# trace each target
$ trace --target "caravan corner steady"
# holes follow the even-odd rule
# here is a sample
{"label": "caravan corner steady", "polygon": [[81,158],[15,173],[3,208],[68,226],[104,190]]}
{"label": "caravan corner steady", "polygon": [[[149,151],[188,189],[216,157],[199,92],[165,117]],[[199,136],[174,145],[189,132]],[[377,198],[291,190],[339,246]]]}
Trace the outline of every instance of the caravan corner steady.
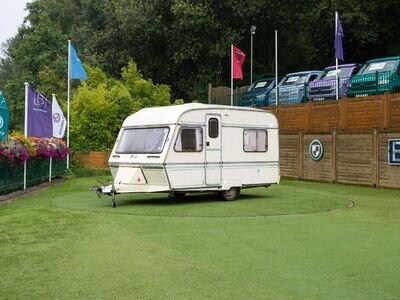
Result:
{"label": "caravan corner steady", "polygon": [[183,195],[187,192],[212,191],[220,192],[225,200],[234,200],[239,196],[241,188],[270,185],[279,182],[279,144],[278,121],[272,113],[257,109],[216,105],[192,104],[172,106],[145,108],[126,118],[122,126],[108,162],[114,179],[110,185],[96,188],[97,192],[112,196],[112,206],[116,206],[115,195],[125,193],[148,192],[170,192],[171,196]]}

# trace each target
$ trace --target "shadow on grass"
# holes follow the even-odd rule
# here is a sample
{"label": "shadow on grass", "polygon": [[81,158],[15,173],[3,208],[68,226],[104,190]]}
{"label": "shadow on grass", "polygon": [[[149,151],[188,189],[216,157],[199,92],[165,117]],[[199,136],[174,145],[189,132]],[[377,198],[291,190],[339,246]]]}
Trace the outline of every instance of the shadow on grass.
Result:
{"label": "shadow on grass", "polygon": [[[221,202],[223,203],[232,201],[224,201],[220,196],[215,193],[202,193],[200,194],[189,194],[182,197],[174,198],[170,198],[166,195],[155,198],[139,199],[135,199],[129,198],[121,199],[115,198],[119,206],[133,206],[137,205],[158,206],[175,206],[204,203]],[[246,194],[233,201],[237,202],[253,200],[264,198],[270,198],[269,196],[261,195]]]}

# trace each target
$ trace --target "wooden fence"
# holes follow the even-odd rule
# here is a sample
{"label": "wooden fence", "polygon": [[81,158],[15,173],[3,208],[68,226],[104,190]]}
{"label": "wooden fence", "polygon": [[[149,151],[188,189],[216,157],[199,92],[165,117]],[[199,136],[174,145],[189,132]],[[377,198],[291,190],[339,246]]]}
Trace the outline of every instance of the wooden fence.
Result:
{"label": "wooden fence", "polygon": [[[279,120],[280,128],[280,153],[281,173],[283,177],[329,182],[367,185],[381,187],[400,188],[400,166],[390,165],[388,161],[388,139],[400,139],[400,94],[385,94],[360,98],[347,98],[336,101],[310,102],[304,104],[276,107],[263,109],[275,112]],[[315,139],[321,140],[324,148],[324,153],[322,159],[314,162],[309,153],[309,145]]]}
{"label": "wooden fence", "polygon": [[[213,87],[211,83],[208,86],[208,103],[211,104],[217,104],[230,105],[230,99],[231,91],[230,87],[221,86],[217,87]],[[245,92],[246,92],[249,87],[250,86],[243,86],[241,87],[236,87],[233,92],[235,96],[237,104],[240,96],[241,95]]]}
{"label": "wooden fence", "polygon": [[359,98],[345,98],[338,101],[334,100],[330,101],[310,102],[302,104],[273,107],[267,107],[263,109],[275,112],[279,120],[280,130],[285,131],[296,130],[301,130],[305,132],[330,132],[334,129],[349,130],[371,129],[375,128],[382,129],[400,129],[400,94],[385,94]]}
{"label": "wooden fence", "polygon": [[[400,140],[400,131],[382,130],[375,129],[370,131],[348,132],[334,130],[330,133],[304,133],[300,131],[297,133],[281,133],[280,138],[280,153],[281,175],[285,177],[293,178],[338,183],[359,184],[380,187],[400,188],[400,166],[392,165],[388,165],[388,140],[396,138]],[[309,144],[316,139],[320,140],[324,148],[324,153],[321,160],[317,161],[313,160],[309,153]]]}
{"label": "wooden fence", "polygon": [[108,159],[110,155],[110,151],[92,151],[90,152],[78,152],[74,153],[73,158],[74,162],[81,167],[92,168],[108,168]]}

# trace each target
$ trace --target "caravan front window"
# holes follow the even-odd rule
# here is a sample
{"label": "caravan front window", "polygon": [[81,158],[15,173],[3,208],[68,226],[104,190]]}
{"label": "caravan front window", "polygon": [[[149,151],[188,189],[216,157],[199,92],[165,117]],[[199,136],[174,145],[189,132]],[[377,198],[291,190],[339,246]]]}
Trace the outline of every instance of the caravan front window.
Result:
{"label": "caravan front window", "polygon": [[124,130],[121,137],[117,148],[116,153],[121,154],[132,154],[147,153],[152,154],[161,153],[163,149],[169,131],[169,127],[164,127],[160,128],[132,128]]}

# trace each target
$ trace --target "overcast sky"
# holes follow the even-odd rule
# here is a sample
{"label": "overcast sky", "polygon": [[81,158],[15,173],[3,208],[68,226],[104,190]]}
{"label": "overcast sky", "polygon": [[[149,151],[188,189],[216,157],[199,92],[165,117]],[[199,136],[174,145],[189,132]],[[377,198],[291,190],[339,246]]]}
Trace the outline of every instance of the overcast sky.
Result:
{"label": "overcast sky", "polygon": [[25,9],[27,3],[33,0],[0,0],[0,45],[8,39],[16,34],[19,26],[22,25],[24,17],[27,15],[27,11]]}

